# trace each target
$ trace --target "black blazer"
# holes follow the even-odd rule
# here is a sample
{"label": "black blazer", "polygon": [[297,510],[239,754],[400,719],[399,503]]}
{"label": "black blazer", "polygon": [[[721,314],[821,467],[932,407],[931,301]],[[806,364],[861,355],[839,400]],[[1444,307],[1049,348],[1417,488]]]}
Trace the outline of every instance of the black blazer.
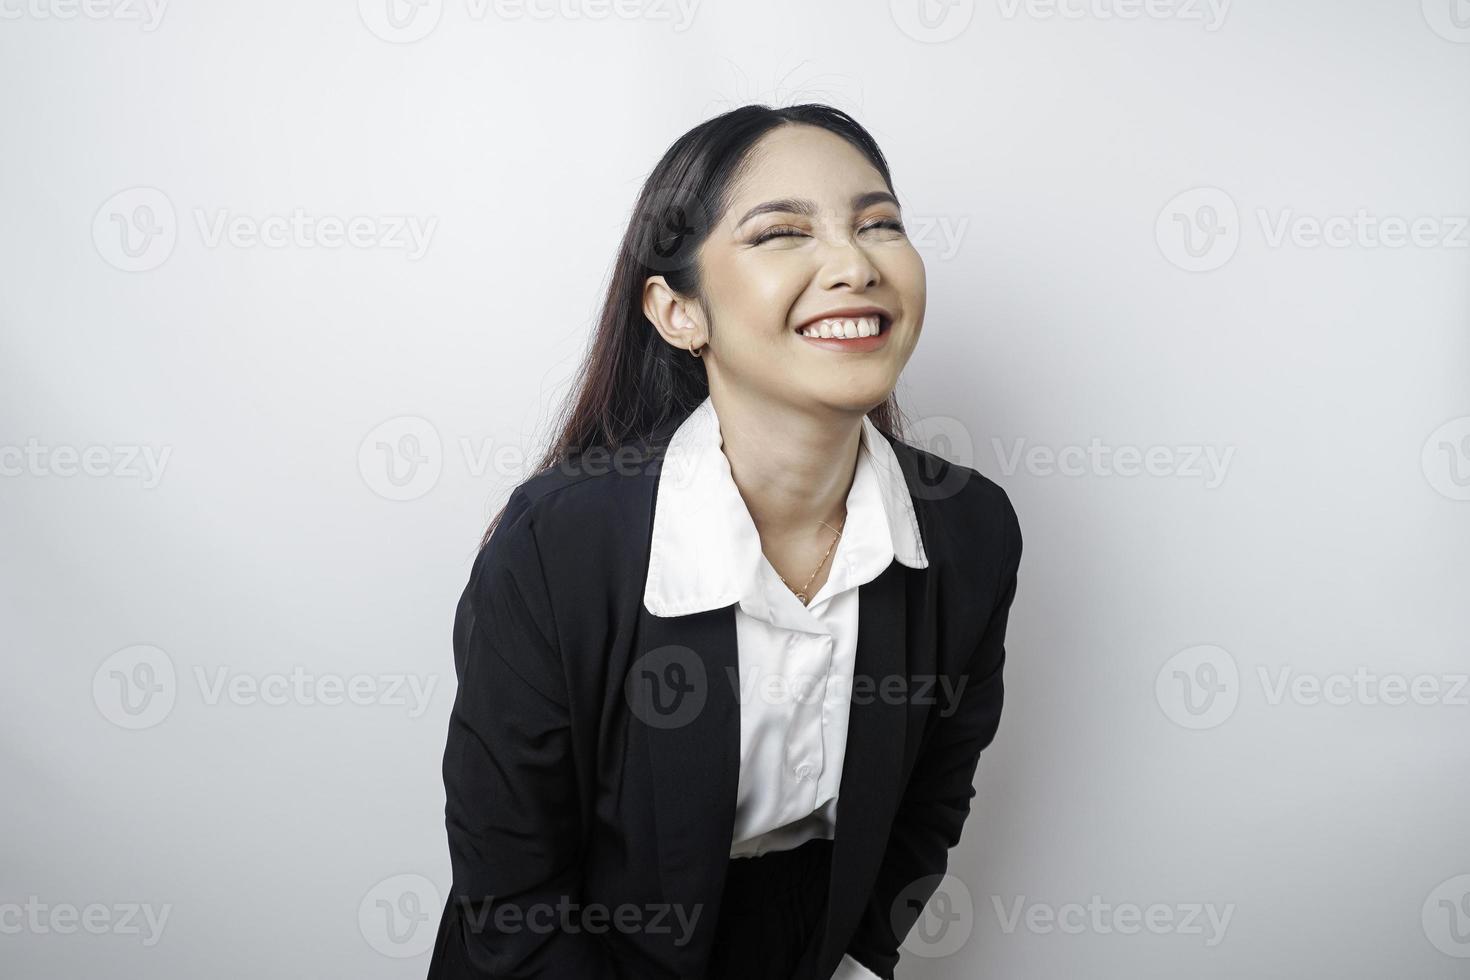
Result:
{"label": "black blazer", "polygon": [[[732,838],[738,775],[739,717],[735,605],[668,619],[651,615],[642,604],[662,453],[677,424],[671,422],[649,439],[615,453],[592,452],[530,478],[514,490],[492,538],[477,556],[456,612],[452,642],[458,683],[442,765],[453,884],[442,915],[428,975],[431,980],[534,977],[582,980],[701,978],[705,971]],[[828,980],[846,951],[880,976],[892,978],[900,944],[938,884],[969,811],[977,759],[996,734],[1003,698],[1004,639],[1022,545],[1016,514],[1003,490],[985,476],[890,437],[914,501],[929,568],[912,570],[895,560],[876,580],[861,586],[853,695],[824,925],[810,976]]]}

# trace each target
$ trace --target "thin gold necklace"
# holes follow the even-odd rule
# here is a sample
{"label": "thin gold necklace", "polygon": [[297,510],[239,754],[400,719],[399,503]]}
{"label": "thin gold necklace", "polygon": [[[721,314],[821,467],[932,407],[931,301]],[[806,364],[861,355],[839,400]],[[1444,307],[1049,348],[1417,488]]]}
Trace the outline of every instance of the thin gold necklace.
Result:
{"label": "thin gold necklace", "polygon": [[[826,521],[821,521],[820,524],[834,530],[836,536],[823,558],[807,581],[801,589],[796,589],[778,572],[783,583],[794,592],[799,601],[804,605],[808,602],[808,596],[807,589],[830,557],[842,533],[842,528],[833,528]],[[842,526],[845,527],[845,515]]]}

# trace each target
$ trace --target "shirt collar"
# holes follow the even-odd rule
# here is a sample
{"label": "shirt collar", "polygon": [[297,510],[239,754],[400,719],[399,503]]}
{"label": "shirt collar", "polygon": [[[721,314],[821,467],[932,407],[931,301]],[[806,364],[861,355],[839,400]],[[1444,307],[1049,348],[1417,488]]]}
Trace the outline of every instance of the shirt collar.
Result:
{"label": "shirt collar", "polygon": [[[650,613],[663,617],[680,616],[741,602],[747,612],[771,620],[784,615],[796,628],[814,623],[809,611],[779,580],[762,553],[758,532],[732,476],[712,399],[708,395],[677,429],[668,442],[658,483],[644,603]],[[871,421],[864,415],[857,463],[847,501],[847,517],[821,594],[833,594],[874,579],[895,559],[912,568],[929,567],[912,499],[892,446]]]}

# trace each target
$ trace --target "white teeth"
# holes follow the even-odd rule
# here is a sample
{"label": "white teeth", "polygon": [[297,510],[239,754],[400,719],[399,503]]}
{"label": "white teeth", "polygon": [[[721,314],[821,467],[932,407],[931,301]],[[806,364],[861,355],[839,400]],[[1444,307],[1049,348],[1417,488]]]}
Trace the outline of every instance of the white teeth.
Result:
{"label": "white teeth", "polygon": [[826,319],[799,329],[802,335],[812,337],[830,337],[851,339],[876,335],[880,332],[881,322],[878,315],[858,318]]}

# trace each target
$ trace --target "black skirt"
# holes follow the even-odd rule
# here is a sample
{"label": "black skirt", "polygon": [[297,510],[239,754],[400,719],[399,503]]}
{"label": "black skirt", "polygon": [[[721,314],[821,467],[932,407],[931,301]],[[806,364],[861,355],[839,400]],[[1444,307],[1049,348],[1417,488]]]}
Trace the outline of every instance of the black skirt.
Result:
{"label": "black skirt", "polygon": [[721,907],[706,980],[811,980],[808,975],[821,938],[833,841],[817,837],[790,850],[770,851],[755,857],[730,858],[721,903]]}

